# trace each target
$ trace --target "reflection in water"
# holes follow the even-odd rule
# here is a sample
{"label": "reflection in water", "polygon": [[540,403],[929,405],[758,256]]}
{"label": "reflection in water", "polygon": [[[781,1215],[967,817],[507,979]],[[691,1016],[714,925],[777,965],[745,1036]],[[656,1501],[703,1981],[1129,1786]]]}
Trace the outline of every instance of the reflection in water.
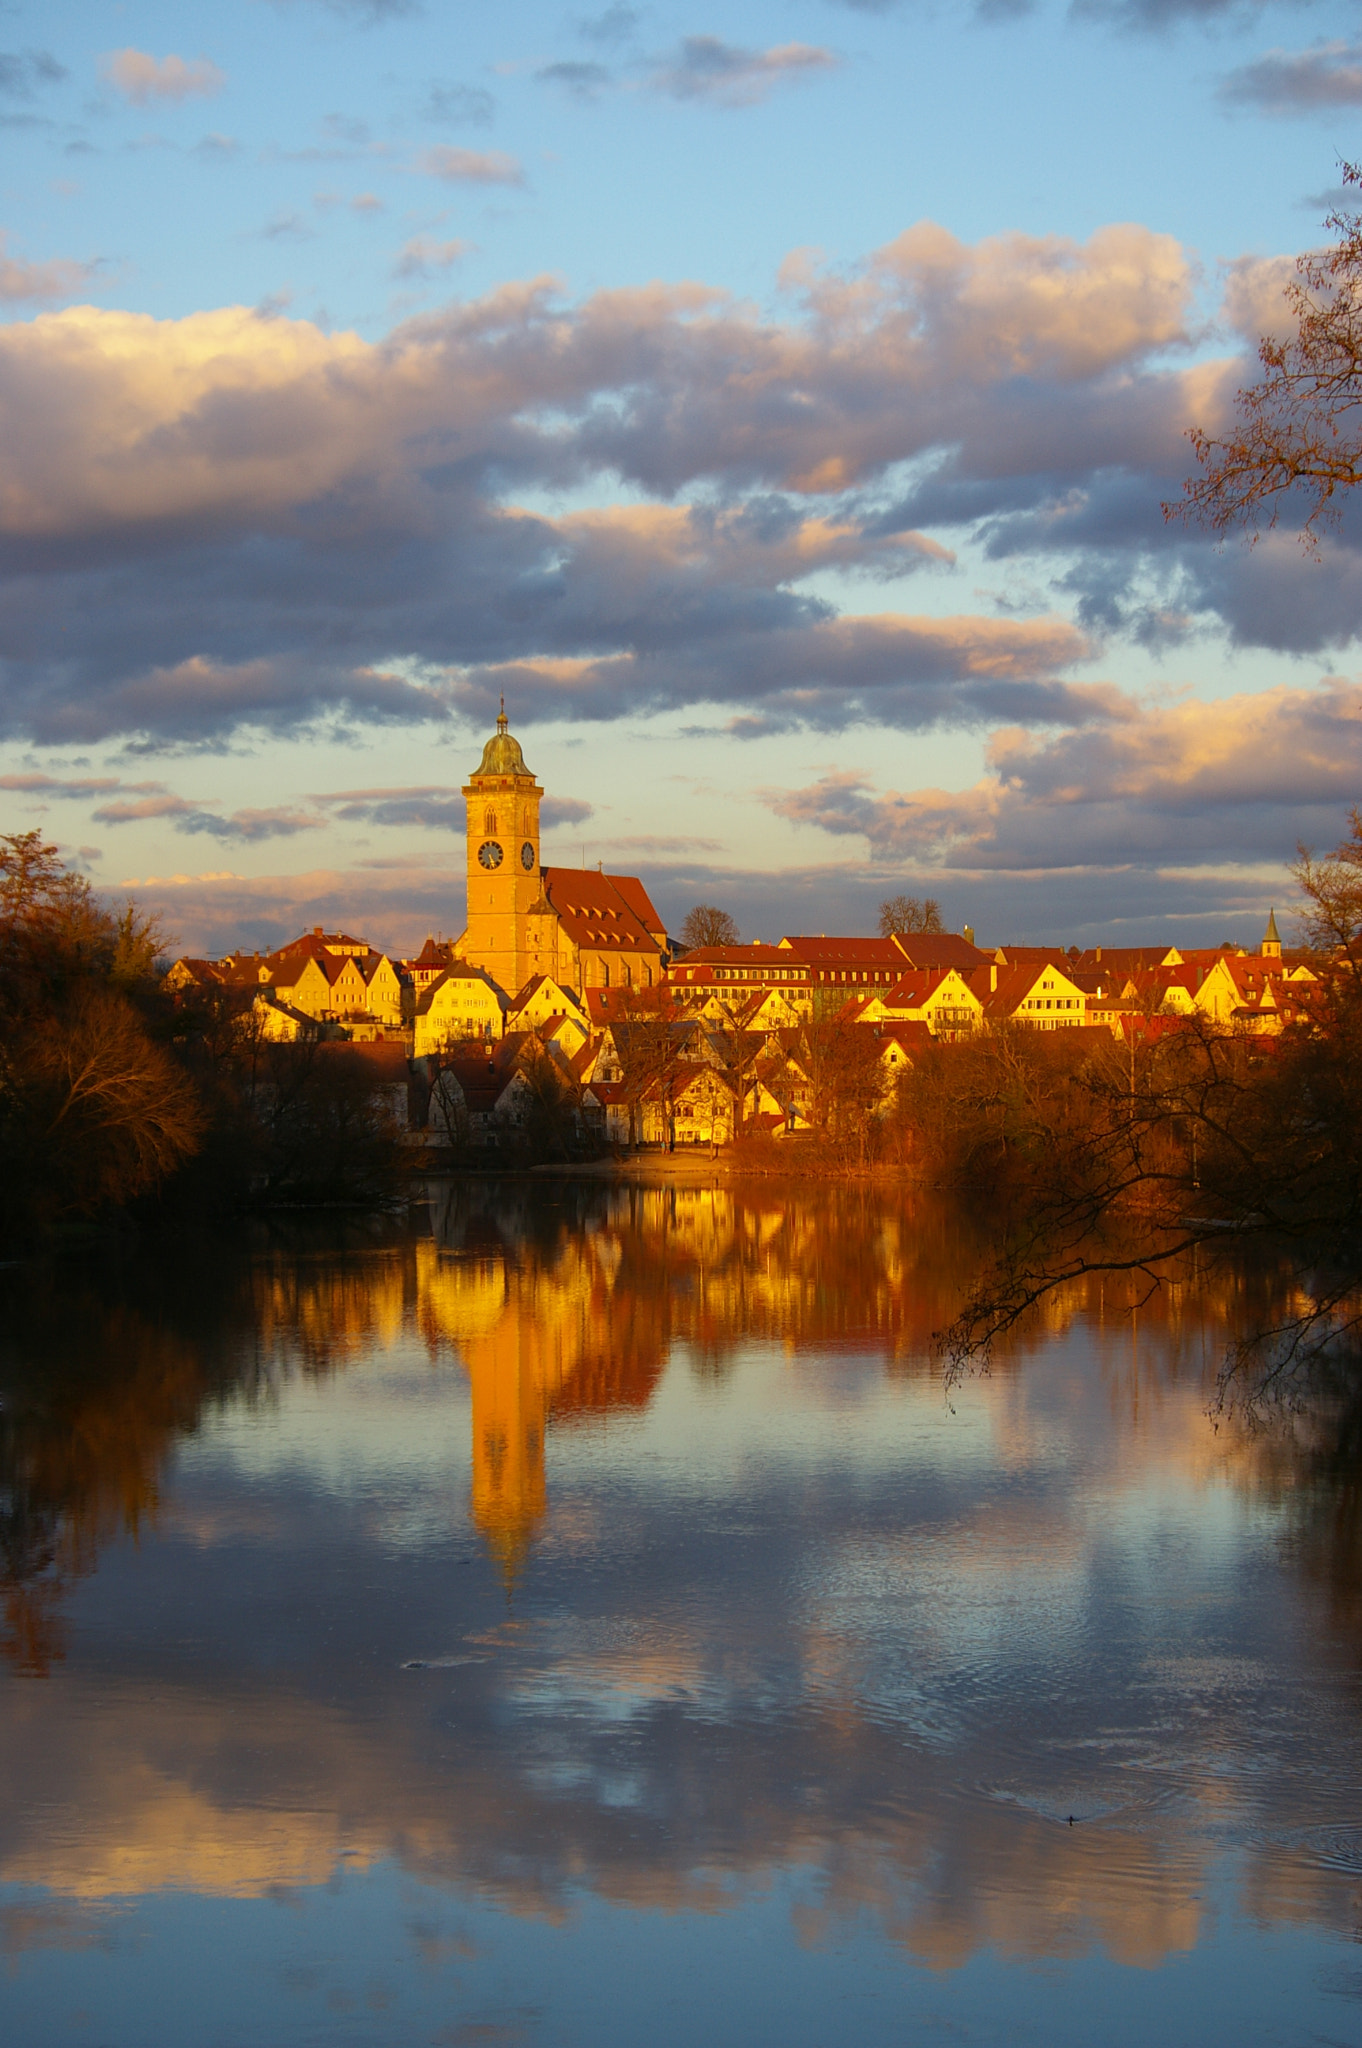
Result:
{"label": "reflection in water", "polygon": [[[1195,1270],[1137,1314],[1097,1278],[1050,1304],[982,1379],[946,1391],[930,1354],[980,1256],[970,1219],[915,1200],[846,1189],[682,1190],[488,1182],[436,1190],[418,1222],[113,1271],[10,1276],[0,1339],[5,1684],[0,1696],[0,1941],[14,1961],[20,2042],[87,2038],[71,2015],[79,1977],[111,2043],[269,2039],[670,2041],[1011,2038],[1037,1989],[1018,1961],[1050,1959],[1036,2038],[1088,2040],[1102,1998],[1101,2039],[1199,2038],[1157,2003],[1177,1957],[1236,2012],[1235,2039],[1346,2035],[1357,2015],[1343,1950],[1361,1908],[1359,1409],[1337,1398],[1268,1431],[1212,1424],[1206,1403],[1229,1334],[1272,1299],[1270,1274]],[[195,1936],[202,1958],[245,1944],[259,1967],[223,1980],[211,2024],[158,2016],[191,1904],[248,1917]],[[1228,1953],[1255,1928],[1308,1946],[1274,1954],[1275,1990]],[[643,2015],[582,1985],[619,1983],[660,1986]],[[768,1965],[734,1964],[727,1925],[759,1930]],[[951,1974],[914,1990],[908,1958]],[[697,1980],[723,1988],[702,2026]]]}

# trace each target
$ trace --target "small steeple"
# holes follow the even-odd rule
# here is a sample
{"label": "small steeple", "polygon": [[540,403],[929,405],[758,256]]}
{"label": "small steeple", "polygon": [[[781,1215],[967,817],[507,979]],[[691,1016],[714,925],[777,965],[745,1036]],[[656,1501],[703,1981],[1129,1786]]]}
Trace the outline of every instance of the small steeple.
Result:
{"label": "small steeple", "polygon": [[498,733],[505,734],[508,729],[508,723],[503,692],[500,697],[500,705],[497,726]]}
{"label": "small steeple", "polygon": [[1275,920],[1275,907],[1270,909],[1269,918],[1260,949],[1261,957],[1280,959],[1282,954],[1282,946]]}

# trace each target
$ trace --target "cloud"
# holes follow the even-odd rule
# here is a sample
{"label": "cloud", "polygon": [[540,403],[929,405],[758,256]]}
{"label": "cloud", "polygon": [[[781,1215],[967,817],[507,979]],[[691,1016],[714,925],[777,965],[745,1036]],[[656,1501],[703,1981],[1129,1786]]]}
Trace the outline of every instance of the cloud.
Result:
{"label": "cloud", "polygon": [[417,169],[426,175],[447,181],[477,184],[518,186],[524,183],[523,169],[516,158],[500,151],[478,152],[448,145],[437,145],[423,151],[417,159]]}
{"label": "cloud", "polygon": [[1362,777],[1362,684],[1328,677],[1315,690],[1274,689],[1250,696],[1140,708],[1084,729],[1041,738],[1017,731],[998,731],[990,741],[987,779],[967,791],[876,792],[862,775],[834,773],[807,788],[774,794],[769,802],[778,815],[838,836],[862,836],[879,857],[914,860],[922,871],[1043,873],[1264,864],[1288,860],[1299,840],[1325,845],[1340,838]]}
{"label": "cloud", "polygon": [[1183,24],[1213,28],[1254,16],[1267,4],[1267,0],[1071,0],[1070,12],[1073,18],[1111,26],[1123,31],[1138,33],[1162,33]]}
{"label": "cloud", "polygon": [[572,825],[581,824],[594,815],[593,806],[589,803],[564,797],[546,796],[541,805],[540,818],[542,829],[549,831]]}
{"label": "cloud", "polygon": [[584,61],[558,61],[540,68],[534,75],[540,82],[562,85],[575,96],[584,100],[594,98],[614,84],[614,75],[608,67],[599,63]]}
{"label": "cloud", "polygon": [[826,48],[793,42],[761,50],[742,48],[708,35],[686,37],[674,53],[656,64],[648,80],[653,90],[681,100],[703,100],[729,107],[748,106],[766,98],[776,85],[838,68],[841,60]]}
{"label": "cloud", "polygon": [[319,212],[328,213],[341,208],[361,216],[382,214],[386,211],[385,202],[372,192],[363,192],[349,197],[331,190],[319,190],[313,193],[313,205]]}
{"label": "cloud", "polygon": [[277,213],[258,231],[260,239],[280,241],[300,241],[314,238],[315,230],[298,212],[290,210]]}
{"label": "cloud", "polygon": [[[1245,356],[1196,360],[1195,267],[1175,240],[1127,223],[1083,241],[1009,234],[970,245],[922,222],[853,266],[789,260],[778,313],[762,313],[700,283],[599,292],[574,302],[542,277],[446,304],[374,341],[265,309],[228,307],[175,319],[82,306],[0,326],[0,732],[59,746],[129,734],[139,746],[205,746],[240,727],[266,733],[487,719],[505,683],[526,718],[608,719],[697,708],[740,735],[796,726],[1087,725],[1117,716],[1111,691],[1078,679],[1113,634],[1156,647],[1221,629],[1238,643],[1306,650],[1343,645],[1362,623],[1362,554],[1344,528],[1313,565],[1271,540],[1249,557],[1165,526],[1158,507],[1186,474],[1189,423],[1215,428],[1247,371]],[[938,598],[960,543],[982,551],[1004,582],[1023,564],[1027,602]],[[1281,265],[1232,266],[1226,314],[1250,334],[1280,289]],[[541,509],[605,491],[627,502],[587,512]],[[844,608],[857,579],[892,591],[869,609]],[[451,245],[416,238],[410,255],[429,268]],[[905,602],[906,578],[931,578],[932,597]]]}
{"label": "cloud", "polygon": [[1298,279],[1296,259],[1286,256],[1267,258],[1243,257],[1227,266],[1220,318],[1254,350],[1263,335],[1285,340],[1295,331],[1296,323],[1287,295],[1288,287]]}
{"label": "cloud", "polygon": [[404,244],[394,264],[393,275],[401,279],[424,279],[448,270],[468,252],[471,244],[457,239],[440,241],[424,236],[417,236]]}
{"label": "cloud", "polygon": [[1220,97],[1229,104],[1248,106],[1260,112],[1282,116],[1307,115],[1321,109],[1362,106],[1362,43],[1332,40],[1295,53],[1277,48],[1227,75],[1220,88]]}
{"label": "cloud", "polygon": [[640,11],[618,0],[597,15],[580,19],[576,25],[578,34],[587,41],[612,44],[627,40],[635,31],[641,19]]}
{"label": "cloud", "polygon": [[[319,795],[313,801],[326,807],[340,821],[390,828],[412,827],[450,832],[462,837],[465,830],[465,804],[460,785],[426,785],[412,787],[361,789]],[[577,824],[594,814],[591,804],[559,796],[549,796],[541,803],[541,824],[546,831],[566,824]]]}
{"label": "cloud", "polygon": [[33,264],[7,254],[7,236],[0,230],[0,303],[46,302],[74,296],[96,271],[98,265],[69,259],[50,259]]}
{"label": "cloud", "polygon": [[418,828],[463,834],[465,829],[465,804],[459,786],[429,785],[412,787],[363,789],[321,795],[315,799],[341,821],[393,828]]}
{"label": "cloud", "polygon": [[288,806],[240,809],[226,817],[215,810],[166,793],[129,800],[118,799],[103,804],[91,814],[95,822],[111,826],[167,820],[177,832],[192,835],[207,835],[226,842],[253,843],[322,828],[328,822],[323,816]]}
{"label": "cloud", "polygon": [[[353,20],[363,27],[378,27],[392,20],[408,19],[420,16],[423,10],[420,0],[317,0],[326,10],[344,19]],[[277,5],[285,4],[285,0],[274,0]]]}
{"label": "cloud", "polygon": [[429,85],[421,110],[423,118],[432,123],[455,126],[460,125],[487,126],[495,114],[495,102],[492,95],[484,89],[448,81],[434,81]]}
{"label": "cloud", "polygon": [[0,52],[0,96],[28,101],[34,97],[37,88],[62,81],[69,75],[65,67],[48,51],[30,49],[22,52]]}
{"label": "cloud", "polygon": [[595,658],[518,660],[466,670],[452,678],[454,700],[467,715],[487,714],[504,692],[526,720],[570,718],[605,720],[707,704],[727,712],[734,737],[755,739],[776,731],[805,727],[830,731],[865,722],[911,731],[976,726],[1001,718],[1043,723],[1084,723],[1113,715],[1117,694],[1100,685],[1074,686],[1054,673],[1089,653],[1084,637],[1064,620],[1003,621],[983,618],[821,617],[811,608],[792,607],[788,622],[743,634],[734,629],[717,648],[672,619],[651,649]]}
{"label": "cloud", "polygon": [[0,774],[0,792],[52,799],[83,800],[117,790],[123,786],[119,777],[54,778],[45,773]]}
{"label": "cloud", "polygon": [[156,100],[179,102],[191,97],[216,95],[226,83],[226,74],[207,58],[200,58],[188,61],[173,53],[159,60],[147,53],[129,47],[108,53],[101,61],[101,70],[107,81],[129,102],[140,105]]}

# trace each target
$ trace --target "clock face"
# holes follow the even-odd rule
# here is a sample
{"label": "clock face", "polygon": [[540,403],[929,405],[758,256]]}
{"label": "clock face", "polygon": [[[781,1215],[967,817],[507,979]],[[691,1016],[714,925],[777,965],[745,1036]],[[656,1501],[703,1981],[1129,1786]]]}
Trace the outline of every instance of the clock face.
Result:
{"label": "clock face", "polygon": [[485,841],[479,849],[478,858],[483,867],[490,870],[499,867],[504,857],[502,847],[495,841]]}
{"label": "clock face", "polygon": [[523,868],[528,872],[532,871],[535,865],[535,849],[531,842],[527,841],[522,844],[520,857]]}

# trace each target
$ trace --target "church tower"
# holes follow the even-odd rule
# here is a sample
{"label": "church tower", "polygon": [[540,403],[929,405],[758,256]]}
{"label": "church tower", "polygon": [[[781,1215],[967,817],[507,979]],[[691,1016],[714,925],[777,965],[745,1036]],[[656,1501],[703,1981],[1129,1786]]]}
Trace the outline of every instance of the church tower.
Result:
{"label": "church tower", "polygon": [[509,734],[503,700],[495,734],[486,742],[480,764],[463,789],[467,807],[467,929],[459,950],[466,961],[484,969],[507,994],[514,997],[532,975],[553,969],[553,961],[543,957],[548,926],[540,866],[539,807],[544,792],[525,763],[519,742]]}

